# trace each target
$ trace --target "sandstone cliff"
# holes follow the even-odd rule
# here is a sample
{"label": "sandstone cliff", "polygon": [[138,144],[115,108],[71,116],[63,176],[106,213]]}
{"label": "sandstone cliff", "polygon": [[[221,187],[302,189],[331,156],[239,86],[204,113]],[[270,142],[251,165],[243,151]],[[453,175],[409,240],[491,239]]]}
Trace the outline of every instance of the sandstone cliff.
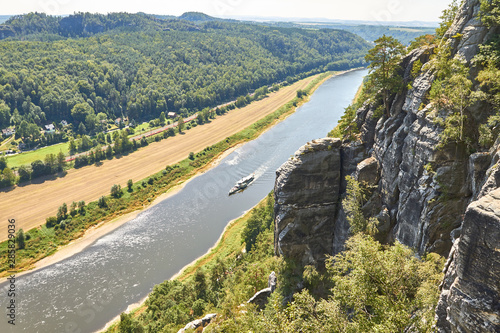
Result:
{"label": "sandstone cliff", "polygon": [[[380,241],[390,242],[395,240],[416,249],[418,253],[436,252],[449,258],[446,268],[441,297],[437,310],[438,330],[442,332],[500,332],[500,193],[500,172],[498,167],[500,140],[491,150],[472,154],[463,143],[450,143],[438,150],[437,146],[443,129],[428,115],[430,106],[427,96],[434,79],[433,72],[427,64],[433,49],[425,48],[412,51],[402,62],[404,81],[412,86],[392,97],[390,117],[374,118],[375,106],[366,104],[357,111],[356,122],[361,131],[359,141],[340,143],[332,139],[324,139],[304,146],[278,170],[275,188],[275,247],[278,254],[297,259],[304,264],[318,263],[327,254],[338,254],[349,234],[349,227],[339,201],[345,190],[345,175],[351,175],[375,189],[362,211],[368,216],[377,216]],[[452,55],[459,55],[469,63],[479,50],[479,44],[484,43],[496,30],[484,27],[478,17],[479,0],[466,0],[448,31],[447,36],[462,36],[451,41]],[[485,122],[484,105],[477,103],[466,111],[473,123]],[[413,64],[418,60],[425,66],[415,79],[411,74]],[[471,72],[472,80],[478,71],[473,68]]]}

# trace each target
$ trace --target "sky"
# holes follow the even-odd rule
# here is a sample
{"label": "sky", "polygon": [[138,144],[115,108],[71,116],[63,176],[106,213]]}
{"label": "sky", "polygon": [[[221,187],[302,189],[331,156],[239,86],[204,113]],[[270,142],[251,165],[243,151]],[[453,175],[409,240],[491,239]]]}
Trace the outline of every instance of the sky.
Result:
{"label": "sky", "polygon": [[426,21],[437,22],[442,10],[447,7],[451,0],[310,0],[165,0],[8,0],[0,0],[0,15],[6,15],[21,14],[35,11],[55,15],[64,15],[79,11],[84,12],[100,13],[117,12],[123,11],[132,13],[143,12],[151,14],[180,15],[187,11],[197,11],[218,17],[242,16],[320,18],[350,20],[387,21]]}

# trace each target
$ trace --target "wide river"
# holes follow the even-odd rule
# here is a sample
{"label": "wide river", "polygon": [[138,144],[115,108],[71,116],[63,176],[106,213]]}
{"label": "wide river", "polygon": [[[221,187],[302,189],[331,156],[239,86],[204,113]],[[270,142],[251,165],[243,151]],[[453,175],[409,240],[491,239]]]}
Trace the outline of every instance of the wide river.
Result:
{"label": "wide river", "polygon": [[[142,212],[134,219],[99,239],[81,252],[65,260],[16,279],[16,317],[15,326],[8,324],[7,310],[8,302],[6,283],[0,284],[2,315],[0,322],[0,332],[94,332],[125,310],[128,305],[139,302],[152,290],[153,286],[171,277],[187,264],[205,253],[217,241],[228,222],[240,216],[256,204],[273,189],[276,171],[297,149],[308,141],[323,137],[336,125],[344,110],[352,100],[367,71],[359,70],[329,79],[315,91],[309,102],[300,107],[296,112],[254,140],[240,147],[221,161],[219,165],[189,182],[179,193]],[[237,180],[254,172],[257,179],[243,192],[228,197],[227,192]]]}

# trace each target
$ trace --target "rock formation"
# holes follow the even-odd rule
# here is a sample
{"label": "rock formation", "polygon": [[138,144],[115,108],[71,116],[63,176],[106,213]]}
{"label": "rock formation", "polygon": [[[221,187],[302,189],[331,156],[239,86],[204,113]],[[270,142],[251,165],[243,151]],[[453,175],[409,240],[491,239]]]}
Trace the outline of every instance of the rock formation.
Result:
{"label": "rock formation", "polygon": [[208,314],[202,318],[200,319],[195,320],[189,323],[183,328],[178,331],[178,333],[183,333],[188,330],[195,330],[201,327],[201,331],[218,315],[215,313],[212,314]]}
{"label": "rock formation", "polygon": [[[465,144],[453,143],[437,148],[443,129],[429,116],[428,93],[434,79],[433,72],[428,65],[433,49],[428,47],[412,51],[401,61],[402,73],[407,88],[392,97],[390,117],[374,118],[375,105],[366,104],[357,111],[356,120],[360,133],[359,140],[352,142],[324,139],[305,145],[277,171],[275,190],[275,250],[277,254],[297,260],[303,265],[321,263],[325,255],[338,253],[349,235],[349,227],[340,202],[345,190],[345,176],[350,175],[372,187],[371,196],[362,209],[366,216],[376,216],[378,220],[379,240],[386,242],[397,240],[421,253],[434,252],[449,257],[442,286],[442,293],[437,312],[438,322],[437,327],[440,332],[500,332],[500,188],[500,171],[498,166],[500,139],[489,152],[469,153]],[[470,62],[482,44],[497,30],[484,27],[478,17],[480,0],[466,0],[447,33],[448,36],[461,35],[450,42],[453,56],[457,55]],[[466,110],[475,123],[484,123],[487,113],[479,102]],[[418,60],[424,65],[416,78],[411,75],[413,65]],[[473,69],[470,73],[473,79],[478,69]]]}
{"label": "rock formation", "polygon": [[277,279],[276,276],[275,272],[273,271],[270,275],[268,279],[268,287],[263,289],[259,291],[252,297],[246,302],[249,303],[257,305],[257,308],[262,310],[268,302],[268,298],[269,298],[276,288]]}
{"label": "rock formation", "polygon": [[334,219],[339,203],[340,173],[340,149],[341,141],[337,139],[326,138],[308,143],[297,151],[293,157],[278,169],[275,187],[275,252],[286,257],[294,258],[304,265],[313,264],[323,261],[325,253],[331,253],[333,240]]}

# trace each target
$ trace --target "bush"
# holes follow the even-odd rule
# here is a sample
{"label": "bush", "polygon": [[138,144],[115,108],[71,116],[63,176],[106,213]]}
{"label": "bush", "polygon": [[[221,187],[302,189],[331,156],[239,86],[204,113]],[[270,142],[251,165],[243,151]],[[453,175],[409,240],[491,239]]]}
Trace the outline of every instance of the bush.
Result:
{"label": "bush", "polygon": [[32,178],[31,177],[32,172],[30,167],[25,165],[23,165],[19,167],[18,172],[20,179],[20,181],[28,181]]}
{"label": "bush", "polygon": [[18,248],[20,249],[24,249],[25,247],[25,237],[26,239],[24,232],[22,228],[18,230],[17,237]]}
{"label": "bush", "polygon": [[111,187],[111,195],[116,198],[120,198],[123,193],[121,187],[121,185],[116,185],[116,184]]}
{"label": "bush", "polygon": [[106,208],[107,206],[107,200],[105,196],[101,196],[98,200],[98,207],[102,208]]}
{"label": "bush", "polygon": [[195,153],[191,152],[189,154],[189,159],[194,160],[194,154]]}
{"label": "bush", "polygon": [[55,216],[51,216],[46,219],[46,226],[47,228],[51,228],[55,226],[56,224],[57,226],[58,221],[56,217]]}

